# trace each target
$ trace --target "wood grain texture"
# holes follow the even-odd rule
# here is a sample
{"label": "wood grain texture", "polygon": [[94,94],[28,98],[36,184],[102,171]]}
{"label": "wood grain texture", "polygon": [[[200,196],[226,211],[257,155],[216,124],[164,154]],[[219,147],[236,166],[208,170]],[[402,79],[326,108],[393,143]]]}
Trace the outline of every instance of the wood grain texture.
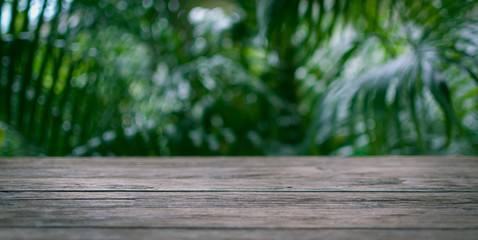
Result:
{"label": "wood grain texture", "polygon": [[475,239],[478,234],[478,157],[387,157],[333,158],[301,157],[259,158],[255,157],[227,158],[212,158],[0,158],[0,239],[149,239],[153,238],[174,239],[310,239],[324,238],[333,239],[355,238],[412,239]]}
{"label": "wood grain texture", "polygon": [[20,228],[0,229],[0,239],[27,239],[31,240],[46,239],[70,239],[74,240],[87,239],[115,240],[120,239],[205,239],[211,240],[222,239],[282,239],[286,240],[293,239],[302,239],[306,240],[327,239],[333,240],[342,239],[385,239],[389,240],[422,239],[447,240],[453,239],[475,240],[478,235],[478,230],[422,229],[312,229],[210,229],[206,228],[200,229],[144,229],[128,228],[130,229],[107,228],[103,229],[93,228],[64,229],[60,228]]}
{"label": "wood grain texture", "polygon": [[369,193],[290,193],[286,192],[266,193],[215,193],[207,192],[185,193],[181,192],[151,193],[110,193],[79,193],[75,192],[61,193],[15,193],[1,193],[0,226],[17,227],[51,227],[55,226],[70,227],[176,227],[239,228],[243,227],[252,228],[333,228],[337,226],[344,228],[366,228],[370,227],[385,228],[478,228],[478,195],[474,193],[449,194],[445,193]]}
{"label": "wood grain texture", "polygon": [[95,191],[119,191],[138,190],[161,191],[192,190],[205,191],[209,190],[228,191],[232,190],[251,191],[414,191],[478,191],[478,161],[476,157],[410,157],[342,158],[282,157],[278,158],[146,158],[139,160],[132,158],[90,158],[68,159],[58,158],[30,159],[0,159],[0,191],[29,191],[33,190],[56,191],[86,190]]}
{"label": "wood grain texture", "polygon": [[74,240],[87,239],[115,240],[120,239],[205,239],[211,240],[222,239],[269,239],[273,240],[282,239],[286,240],[293,239],[302,239],[306,240],[327,239],[333,240],[344,239],[385,239],[389,240],[422,239],[447,240],[454,239],[475,240],[478,235],[478,230],[424,229],[256,229],[210,229],[206,228],[198,229],[159,229],[131,228],[127,229],[117,228],[75,228],[71,229],[53,228],[18,228],[0,229],[0,239],[27,239],[31,240],[46,239],[70,239]]}

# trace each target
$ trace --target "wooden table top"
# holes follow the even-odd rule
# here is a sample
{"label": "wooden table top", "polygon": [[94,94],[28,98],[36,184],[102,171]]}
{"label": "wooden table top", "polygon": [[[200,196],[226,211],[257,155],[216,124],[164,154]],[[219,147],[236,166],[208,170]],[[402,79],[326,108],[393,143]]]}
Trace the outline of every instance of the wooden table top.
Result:
{"label": "wooden table top", "polygon": [[314,157],[156,158],[0,158],[0,239],[229,239],[404,239],[478,239],[478,157],[412,157],[395,156],[347,158]]}

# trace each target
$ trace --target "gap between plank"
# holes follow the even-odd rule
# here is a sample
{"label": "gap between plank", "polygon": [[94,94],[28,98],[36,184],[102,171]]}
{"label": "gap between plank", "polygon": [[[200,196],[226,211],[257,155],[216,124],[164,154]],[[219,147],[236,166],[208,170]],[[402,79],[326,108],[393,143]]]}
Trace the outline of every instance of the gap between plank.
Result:
{"label": "gap between plank", "polygon": [[126,192],[161,193],[209,193],[207,192],[216,193],[478,193],[478,190],[393,190],[389,191],[377,190],[378,191],[370,190],[314,190],[248,190],[30,190],[0,190],[0,193],[4,193],[31,192],[47,192],[45,193],[54,192],[63,192],[67,193],[74,192],[84,193],[93,192],[91,193],[100,192],[117,192],[119,193]]}
{"label": "gap between plank", "polygon": [[212,230],[233,230],[231,231],[240,230],[246,230],[250,231],[259,230],[268,230],[272,231],[279,230],[308,230],[312,231],[319,230],[404,230],[427,231],[453,231],[474,230],[478,230],[478,228],[432,228],[428,227],[420,228],[405,228],[401,227],[395,228],[387,227],[383,228],[367,227],[319,227],[315,228],[293,227],[150,227],[146,226],[142,227],[131,227],[109,226],[0,226],[0,229],[10,229],[14,228],[23,229],[141,229],[174,230],[203,230],[207,231]]}

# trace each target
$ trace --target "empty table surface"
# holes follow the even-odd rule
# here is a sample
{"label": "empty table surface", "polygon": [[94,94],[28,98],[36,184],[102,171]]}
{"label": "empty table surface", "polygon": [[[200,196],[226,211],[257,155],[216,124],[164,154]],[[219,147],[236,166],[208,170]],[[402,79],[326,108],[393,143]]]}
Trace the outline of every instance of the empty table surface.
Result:
{"label": "empty table surface", "polygon": [[417,157],[391,156],[383,157],[335,158],[331,157],[230,157],[126,158],[0,158],[0,239],[153,239],[315,239],[319,238],[336,239],[400,239],[409,238],[442,239],[478,239],[478,157]]}

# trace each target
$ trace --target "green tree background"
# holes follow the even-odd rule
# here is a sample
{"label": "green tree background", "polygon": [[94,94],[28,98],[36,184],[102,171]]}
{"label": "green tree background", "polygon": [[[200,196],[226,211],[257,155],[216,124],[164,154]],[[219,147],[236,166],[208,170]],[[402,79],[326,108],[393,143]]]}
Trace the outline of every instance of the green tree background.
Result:
{"label": "green tree background", "polygon": [[107,156],[142,155],[328,155],[443,154],[478,154],[478,5],[476,0],[270,0],[97,0],[0,0],[1,39],[0,44],[0,155]]}

